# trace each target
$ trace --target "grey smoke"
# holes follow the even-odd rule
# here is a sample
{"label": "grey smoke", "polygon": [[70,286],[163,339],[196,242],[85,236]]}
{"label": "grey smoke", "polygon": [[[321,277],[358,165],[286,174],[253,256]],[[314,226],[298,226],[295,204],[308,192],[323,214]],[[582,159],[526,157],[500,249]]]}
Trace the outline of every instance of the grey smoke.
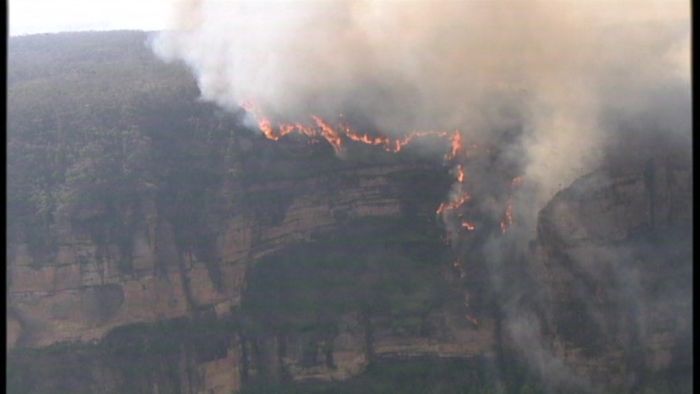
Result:
{"label": "grey smoke", "polygon": [[515,113],[525,131],[524,140],[529,160],[524,171],[530,180],[539,184],[544,202],[558,189],[597,165],[606,130],[599,115],[610,104],[634,109],[649,98],[645,87],[676,80],[689,81],[689,4],[685,1],[650,0],[613,2],[601,1],[511,1],[493,2],[459,1],[235,1],[182,1],[173,20],[173,29],[157,36],[153,47],[162,58],[184,60],[196,73],[203,98],[233,109],[246,100],[254,100],[276,119],[305,120],[313,113],[333,119],[349,112],[368,120],[383,134],[399,134],[418,129],[462,130],[467,140],[490,141],[492,130],[511,127],[512,116],[503,116],[505,110]]}
{"label": "grey smoke", "polygon": [[[509,305],[518,296],[504,284],[507,266],[527,252],[527,245],[536,235],[537,213],[552,196],[580,176],[609,163],[622,162],[637,154],[641,161],[658,143],[685,147],[690,139],[690,2],[680,0],[584,1],[511,0],[495,2],[469,1],[321,1],[192,0],[179,2],[171,30],[160,33],[152,42],[155,52],[167,61],[183,61],[194,71],[203,97],[227,109],[237,109],[245,100],[253,100],[275,120],[306,121],[311,113],[335,120],[340,113],[381,134],[397,136],[416,130],[460,130],[466,142],[494,148],[495,152],[464,161],[473,202],[466,208],[487,218],[495,229],[509,198],[514,206],[515,220],[512,232],[502,238],[496,229],[481,251],[490,262],[494,291],[502,295],[513,339],[540,369],[569,382],[576,379],[543,346],[534,317]],[[516,193],[509,189],[511,178],[522,174],[527,183]],[[464,254],[475,246],[469,239],[460,239],[457,246]],[[460,223],[448,218],[446,225],[455,229]]]}

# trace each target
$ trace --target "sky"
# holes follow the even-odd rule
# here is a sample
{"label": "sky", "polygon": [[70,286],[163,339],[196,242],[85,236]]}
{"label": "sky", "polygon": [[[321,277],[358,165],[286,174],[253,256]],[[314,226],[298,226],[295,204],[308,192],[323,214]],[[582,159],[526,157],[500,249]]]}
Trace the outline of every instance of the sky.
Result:
{"label": "sky", "polygon": [[9,0],[9,32],[11,36],[42,33],[52,33],[66,31],[109,30],[131,29],[136,30],[160,30],[165,28],[172,11],[172,6],[175,0],[19,0]]}
{"label": "sky", "polygon": [[[11,36],[42,33],[50,33],[66,31],[111,30],[131,29],[138,30],[163,30],[171,23],[176,4],[183,0],[28,0],[9,0],[9,23]],[[663,7],[664,2],[660,2],[661,6],[657,6],[656,12],[662,14],[669,12],[668,7]],[[634,18],[633,14],[634,8],[631,8],[629,17]]]}

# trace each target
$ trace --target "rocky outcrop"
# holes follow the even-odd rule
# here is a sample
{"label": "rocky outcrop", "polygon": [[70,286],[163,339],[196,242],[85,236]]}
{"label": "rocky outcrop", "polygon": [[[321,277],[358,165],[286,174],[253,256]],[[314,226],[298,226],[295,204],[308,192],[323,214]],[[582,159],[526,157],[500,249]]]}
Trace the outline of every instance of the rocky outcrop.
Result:
{"label": "rocky outcrop", "polygon": [[[13,349],[41,349],[67,343],[100,345],[111,332],[118,328],[188,318],[196,321],[202,311],[212,311],[219,321],[229,321],[235,318],[246,283],[247,272],[259,259],[293,245],[333,231],[352,221],[375,218],[402,218],[408,209],[416,209],[414,196],[405,196],[407,174],[441,170],[426,164],[413,163],[400,165],[359,166],[325,175],[289,181],[264,181],[231,185],[220,193],[246,196],[226,205],[224,212],[219,212],[221,226],[212,247],[205,251],[184,251],[175,238],[173,226],[152,200],[141,201],[139,213],[143,218],[131,233],[131,250],[126,254],[119,244],[95,242],[84,223],[100,212],[79,212],[70,217],[64,217],[57,227],[58,249],[44,262],[24,244],[11,245],[8,269],[10,318],[8,322],[8,348]],[[358,373],[368,362],[363,346],[363,333],[357,330],[357,320],[350,319],[337,337],[333,339],[332,368],[305,363],[298,349],[302,337],[285,339],[286,354],[281,361],[293,379],[341,379]],[[278,343],[262,340],[253,347],[258,354],[254,358],[250,342],[241,342],[216,358],[203,362],[183,357],[196,365],[197,387],[210,392],[229,392],[240,387],[240,375],[253,374],[255,369],[273,369],[274,361],[265,361],[265,348],[271,348],[274,355],[280,352]],[[409,338],[394,344],[387,338],[375,345],[379,354],[390,352],[460,352],[455,341],[427,343],[424,338]],[[439,197],[436,193],[432,200],[418,202],[418,215],[432,212]],[[232,330],[229,340],[238,342]],[[235,372],[246,363],[245,372]]]}
{"label": "rocky outcrop", "polygon": [[[554,354],[583,376],[615,386],[642,384],[641,375],[686,368],[692,362],[685,346],[691,333],[690,272],[690,172],[688,166],[658,159],[643,170],[615,176],[600,172],[584,177],[556,196],[541,213],[533,272],[548,294],[545,321]],[[233,206],[235,213],[225,220],[213,254],[217,262],[214,279],[211,268],[194,254],[179,254],[168,222],[157,219],[157,212],[151,212],[150,226],[134,231],[133,271],[125,272],[119,267],[118,248],[112,244],[112,258],[98,251],[105,248],[67,231],[54,261],[39,268],[24,244],[13,247],[10,262],[10,311],[7,342],[10,347],[39,348],[67,342],[100,343],[114,328],[186,318],[196,321],[203,310],[218,321],[235,321],[245,292],[248,272],[256,261],[333,231],[361,218],[399,218],[406,214],[407,198],[393,175],[427,169],[414,165],[359,168],[337,176],[353,178],[341,188],[327,188],[328,179],[311,178],[295,183],[265,183],[251,185],[247,193],[293,194],[276,220],[263,224],[256,210]],[[356,312],[343,315],[331,335],[293,331],[239,338],[235,329],[225,334],[228,344],[220,354],[197,360],[183,353],[183,362],[190,364],[191,385],[214,392],[229,392],[243,383],[263,379],[303,381],[342,380],[358,374],[375,358],[437,356],[466,358],[493,354],[495,347],[495,321],[488,313],[479,315],[478,326],[456,307],[440,307],[425,317],[424,334],[395,331],[390,316],[379,314],[368,317]],[[168,256],[165,270],[159,271],[159,256]],[[422,209],[428,213],[435,208],[428,202]],[[268,202],[269,210],[282,209]]]}
{"label": "rocky outcrop", "polygon": [[[357,315],[347,315],[343,317],[337,332],[329,336],[323,336],[293,332],[280,336],[250,338],[244,342],[243,362],[247,365],[244,375],[247,380],[264,379],[302,381],[337,381],[347,379],[360,373],[372,360],[387,359],[405,359],[426,357],[453,358],[469,359],[487,355],[493,356],[494,349],[493,320],[488,318],[476,326],[463,317],[439,312],[435,315],[427,318],[440,331],[427,335],[397,333],[389,328],[386,321],[388,317],[378,317],[369,321]],[[368,342],[368,327],[373,330]]]}
{"label": "rocky outcrop", "polygon": [[[213,307],[221,316],[239,304],[247,267],[251,262],[288,245],[330,230],[348,220],[369,217],[399,217],[403,212],[401,191],[391,179],[392,175],[418,169],[413,165],[360,168],[333,176],[352,177],[351,183],[334,189],[328,187],[328,179],[312,178],[296,182],[271,182],[255,184],[237,193],[252,196],[263,194],[283,196],[285,207],[276,202],[254,201],[231,206],[230,213],[221,211],[223,228],[210,255],[216,264],[214,273],[210,261],[203,261],[195,253],[180,253],[173,235],[172,224],[158,216],[157,207],[151,206],[141,213],[147,218],[132,233],[133,247],[131,269],[127,273],[121,266],[125,257],[115,244],[99,245],[87,235],[75,231],[68,219],[60,233],[58,252],[51,261],[37,261],[29,251],[26,244],[12,245],[8,267],[10,308],[16,316],[8,323],[12,333],[8,340],[11,348],[17,344],[28,347],[41,347],[64,341],[86,341],[97,340],[114,327],[139,322],[151,322],[184,316],[196,309]],[[264,223],[256,215],[281,209],[280,219],[273,223]]]}
{"label": "rocky outcrop", "polygon": [[[616,387],[641,387],[657,375],[688,372],[692,364],[692,357],[687,347],[692,341],[692,188],[690,164],[678,158],[663,157],[650,160],[643,166],[624,172],[611,175],[609,171],[600,171],[582,178],[556,196],[540,214],[537,259],[536,280],[546,288],[546,324],[554,354],[580,374],[595,382],[605,382]],[[690,374],[679,373],[679,379],[688,379]]]}
{"label": "rocky outcrop", "polygon": [[[347,142],[348,156],[340,160],[329,146],[290,135],[277,142],[268,141],[197,99],[197,87],[186,69],[163,66],[143,46],[144,34],[134,33],[76,33],[61,50],[50,35],[11,41],[8,144],[10,195],[7,257],[8,293],[8,391],[19,393],[69,392],[74,393],[229,393],[257,385],[350,382],[386,360],[450,360],[456,371],[446,382],[451,387],[456,380],[472,388],[473,371],[510,365],[508,340],[491,281],[488,256],[481,248],[494,233],[501,238],[498,221],[479,227],[473,242],[475,253],[456,262],[435,212],[454,180],[443,166],[407,148],[399,156]],[[541,213],[529,254],[518,261],[514,280],[532,279],[522,293],[537,293],[532,301],[547,350],[578,376],[619,392],[637,392],[652,380],[683,381],[691,380],[692,174],[690,163],[680,155],[637,163],[624,156],[615,165],[581,178],[557,194]],[[117,63],[125,73],[109,73],[109,84],[100,78]],[[81,95],[63,94],[72,82],[81,87]],[[109,35],[115,47],[103,45]],[[90,62],[92,52],[101,54]]]}
{"label": "rocky outcrop", "polygon": [[[406,207],[416,208],[404,193],[401,174],[432,169],[412,164],[363,167],[335,175],[346,178],[342,187],[328,187],[329,178],[312,177],[296,182],[265,182],[249,185],[244,194],[290,195],[294,197],[277,201],[249,200],[232,205],[211,253],[216,269],[193,253],[180,253],[174,239],[172,225],[152,211],[133,235],[132,271],[124,272],[116,245],[98,245],[66,228],[55,261],[39,266],[23,244],[11,248],[8,335],[9,348],[45,348],[50,345],[74,342],[103,346],[115,328],[187,318],[196,323],[204,311],[216,322],[232,322],[240,315],[250,271],[260,259],[286,253],[291,245],[302,244],[335,232],[357,220],[372,218],[398,219],[406,215],[425,215],[434,210],[434,202],[424,201],[419,210],[407,214]],[[585,176],[557,195],[540,214],[532,273],[546,291],[544,323],[553,353],[581,376],[618,388],[644,384],[643,377],[685,369],[693,363],[685,346],[691,334],[690,269],[691,194],[690,167],[668,160],[657,160],[634,172],[611,175],[603,171]],[[231,392],[243,384],[262,380],[335,381],[358,375],[373,359],[433,356],[468,358],[494,354],[497,345],[495,319],[488,313],[479,314],[477,324],[463,307],[444,305],[423,316],[422,332],[397,330],[395,318],[382,313],[365,316],[356,311],[340,316],[330,334],[292,330],[250,336],[236,328],[226,332],[218,350],[205,357],[181,351],[182,372],[150,378],[151,384],[170,384],[171,376],[189,376],[192,392]]]}

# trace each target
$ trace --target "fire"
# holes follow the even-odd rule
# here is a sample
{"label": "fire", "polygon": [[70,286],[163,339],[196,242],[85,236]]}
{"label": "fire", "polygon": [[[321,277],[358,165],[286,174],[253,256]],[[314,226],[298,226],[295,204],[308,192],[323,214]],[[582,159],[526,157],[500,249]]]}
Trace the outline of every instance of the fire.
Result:
{"label": "fire", "polygon": [[512,224],[513,222],[513,211],[512,202],[509,198],[503,218],[500,223],[502,233],[505,233]]}
{"label": "fire", "polygon": [[301,134],[307,135],[309,138],[315,137],[315,131],[311,128],[303,125],[299,123],[292,124],[282,124],[279,126],[280,132],[278,139],[285,136],[290,134],[296,131]]}
{"label": "fire", "polygon": [[474,317],[468,314],[465,315],[465,316],[470,322],[476,326],[479,326],[479,320]]}
{"label": "fire", "polygon": [[322,136],[329,142],[336,152],[339,152],[343,144],[342,140],[339,135],[326,121],[321,118],[317,116],[313,115],[312,118],[321,130]]}
{"label": "fire", "polygon": [[[319,118],[312,117],[316,122],[318,129],[304,125],[300,123],[284,123],[279,125],[277,129],[274,127],[269,119],[261,116],[258,121],[258,126],[265,137],[273,141],[277,141],[281,138],[294,132],[306,135],[307,137],[315,139],[322,136],[328,140],[335,149],[338,139],[333,139],[333,130],[331,129],[329,134],[327,135],[328,130],[324,130],[324,127],[329,127],[326,122],[324,122]],[[319,123],[320,120],[323,123]]]}
{"label": "fire", "polygon": [[462,227],[469,231],[473,231],[476,229],[476,225],[471,222],[467,221],[463,221],[462,223]]}
{"label": "fire", "polygon": [[388,151],[396,153],[401,151],[402,149],[416,138],[429,137],[433,136],[434,137],[445,138],[449,135],[447,132],[437,131],[414,131],[407,136],[402,139],[395,140],[392,147],[387,147]]}
{"label": "fire", "polygon": [[346,125],[343,129],[346,136],[351,140],[357,142],[363,143],[368,145],[381,146],[383,145],[388,150],[391,144],[390,138],[384,137],[373,137],[367,134],[362,134],[357,132],[351,128]]}
{"label": "fire", "polygon": [[[387,152],[398,153],[407,145],[417,138],[433,137],[442,138],[448,138],[450,133],[442,131],[415,131],[402,138],[393,139],[383,136],[372,136],[368,134],[358,132],[343,122],[336,126],[319,116],[315,115],[310,116],[315,126],[308,126],[299,122],[291,123],[280,123],[276,129],[270,119],[263,116],[261,110],[250,100],[242,102],[241,107],[255,116],[259,127],[265,137],[271,140],[276,141],[285,136],[295,132],[305,135],[313,140],[324,139],[339,153],[342,149],[344,144],[343,137],[355,142],[376,146],[383,146]],[[452,146],[457,138],[461,147],[461,136],[452,137]],[[453,156],[458,151],[453,147]]]}
{"label": "fire", "polygon": [[460,183],[464,183],[465,177],[465,171],[462,165],[461,164],[457,166],[457,181]]}
{"label": "fire", "polygon": [[468,193],[463,193],[457,200],[445,203],[445,202],[441,203],[436,212],[437,214],[441,214],[444,212],[457,209],[469,201],[471,197]]}
{"label": "fire", "polygon": [[[359,132],[344,122],[343,116],[339,115],[339,121],[334,123],[316,115],[309,116],[313,122],[309,125],[301,122],[287,123],[279,123],[276,127],[269,118],[265,117],[253,101],[246,101],[241,104],[242,108],[254,115],[258,122],[258,126],[265,137],[273,141],[277,141],[281,138],[294,133],[302,134],[309,138],[309,142],[313,143],[326,140],[337,153],[341,152],[347,140],[368,145],[383,147],[388,152],[397,153],[417,138],[426,138],[431,137],[449,140],[450,144],[449,151],[444,158],[449,161],[456,159],[459,154],[467,155],[460,130],[452,132],[428,130],[424,131],[414,131],[401,138],[392,139],[386,136],[378,136]],[[472,198],[468,193],[462,192],[459,197],[448,202],[441,203],[436,212],[438,215],[459,209]],[[502,232],[505,232],[512,222],[512,208],[509,202],[504,218],[501,223]],[[457,164],[456,169],[456,180],[461,186],[466,180],[466,172],[463,164]],[[461,226],[468,231],[474,231],[477,226],[471,221],[462,221]],[[522,177],[514,178],[512,184],[515,188],[522,183]],[[470,144],[468,148],[477,150],[477,144]]]}
{"label": "fire", "polygon": [[446,155],[446,160],[451,160],[455,158],[459,152],[461,152],[463,148],[461,133],[457,130],[453,135],[452,139],[451,140],[451,148],[450,152]]}
{"label": "fire", "polygon": [[264,118],[262,118],[259,122],[259,126],[264,135],[269,139],[276,141],[280,138],[280,136],[275,134],[274,130],[271,123],[268,119]]}

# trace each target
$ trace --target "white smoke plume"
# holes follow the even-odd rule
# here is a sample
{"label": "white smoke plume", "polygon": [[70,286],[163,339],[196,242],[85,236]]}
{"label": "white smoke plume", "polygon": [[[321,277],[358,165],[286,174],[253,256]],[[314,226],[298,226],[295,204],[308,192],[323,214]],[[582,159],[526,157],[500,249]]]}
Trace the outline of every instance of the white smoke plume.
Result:
{"label": "white smoke plume", "polygon": [[[537,213],[551,197],[578,177],[598,167],[620,135],[610,120],[611,111],[628,118],[657,108],[658,93],[666,86],[690,87],[690,2],[683,0],[516,0],[488,1],[408,0],[404,1],[242,0],[191,0],[178,3],[171,30],[160,33],[152,42],[156,54],[169,61],[182,60],[194,71],[203,97],[233,111],[248,101],[254,101],[270,118],[280,121],[307,121],[312,114],[335,120],[340,114],[371,132],[398,137],[415,130],[459,130],[467,144],[474,142],[482,146],[496,146],[500,151],[497,162],[485,157],[464,165],[480,210],[495,218],[502,214],[509,187],[493,187],[493,183],[508,185],[513,176],[524,176],[527,193],[512,197],[518,228],[508,238],[523,246],[533,237]],[[531,353],[545,369],[560,369],[531,335],[519,339],[534,349]],[[491,239],[485,253],[494,260],[494,287],[499,288],[502,241]],[[529,315],[516,315],[508,324],[517,328],[530,321]],[[459,227],[461,223],[445,221],[448,227]],[[681,103],[689,102],[689,97],[675,97]],[[680,133],[690,133],[684,125]]]}
{"label": "white smoke plume", "polygon": [[635,106],[643,99],[646,87],[675,78],[689,80],[689,2],[671,0],[599,1],[542,0],[472,1],[321,1],[193,0],[181,2],[175,12],[173,29],[160,34],[154,42],[155,51],[165,59],[182,59],[195,71],[203,98],[233,109],[247,100],[253,100],[269,114],[284,120],[306,120],[311,113],[332,118],[345,114],[360,119],[382,134],[396,134],[419,129],[462,130],[467,140],[489,140],[489,133],[518,124],[524,128],[528,164],[524,170],[529,180],[541,185],[542,202],[597,162],[606,130],[599,120],[599,112],[608,100],[622,100],[624,106]]}

